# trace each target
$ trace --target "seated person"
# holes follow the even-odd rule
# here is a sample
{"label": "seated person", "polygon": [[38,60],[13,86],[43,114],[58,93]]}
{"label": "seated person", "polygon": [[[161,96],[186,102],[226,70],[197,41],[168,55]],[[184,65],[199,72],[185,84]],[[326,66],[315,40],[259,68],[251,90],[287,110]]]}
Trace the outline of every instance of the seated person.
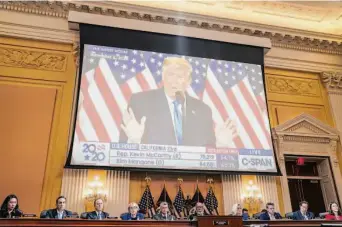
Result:
{"label": "seated person", "polygon": [[47,210],[45,216],[41,217],[44,218],[61,219],[63,219],[68,217],[72,217],[72,212],[65,209],[66,205],[66,198],[63,196],[59,196],[56,200],[56,208],[54,209]]}
{"label": "seated person", "polygon": [[261,220],[271,220],[282,219],[282,217],[279,213],[275,212],[274,203],[269,202],[269,203],[266,204],[266,212],[262,213],[259,218]]}
{"label": "seated person", "polygon": [[293,213],[292,219],[295,220],[305,220],[314,219],[314,214],[312,212],[308,212],[308,209],[309,205],[307,201],[303,201],[299,203],[299,208],[301,209]]}
{"label": "seated person", "polygon": [[333,202],[329,204],[329,211],[328,211],[329,213],[325,216],[325,220],[342,220],[342,216],[341,211],[338,204],[335,202]]}
{"label": "seated person", "polygon": [[99,198],[94,201],[94,205],[95,211],[89,212],[87,213],[86,218],[87,219],[95,219],[100,220],[107,219],[109,217],[109,213],[103,211],[104,205],[103,200],[100,198]]}
{"label": "seated person", "polygon": [[235,216],[242,216],[242,207],[241,205],[237,203],[238,204],[233,204],[232,209],[232,211],[230,215]]}
{"label": "seated person", "polygon": [[177,219],[170,213],[168,203],[166,202],[161,202],[159,208],[160,208],[160,212],[152,217],[154,218],[152,219],[156,220],[171,221],[172,221]]}
{"label": "seated person", "polygon": [[242,214],[243,220],[248,220],[249,218],[248,209],[244,208],[242,210]]}
{"label": "seated person", "polygon": [[144,219],[144,215],[140,213],[138,213],[139,209],[139,207],[137,203],[133,202],[128,205],[128,213],[125,213],[120,216],[121,219],[124,220],[142,220]]}
{"label": "seated person", "polygon": [[11,218],[20,217],[24,214],[23,213],[20,209],[19,211],[19,205],[17,196],[13,194],[11,194],[6,197],[1,206],[0,213],[0,218]]}
{"label": "seated person", "polygon": [[197,221],[197,217],[200,216],[205,216],[204,208],[204,204],[200,202],[197,202],[195,206],[195,209],[193,213],[189,215],[188,219],[192,221]]}

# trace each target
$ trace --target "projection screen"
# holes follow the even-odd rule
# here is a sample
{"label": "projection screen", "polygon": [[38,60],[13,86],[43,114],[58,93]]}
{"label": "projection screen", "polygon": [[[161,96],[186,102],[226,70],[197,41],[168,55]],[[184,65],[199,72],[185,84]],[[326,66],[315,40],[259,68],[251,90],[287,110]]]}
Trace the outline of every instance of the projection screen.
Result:
{"label": "projection screen", "polygon": [[[250,63],[243,60],[243,55],[240,54],[240,61],[224,59],[224,55],[207,57],[192,55],[188,47],[186,54],[181,54],[178,47],[176,51],[162,52],[152,48],[128,48],[117,43],[101,45],[95,45],[89,42],[82,45],[82,60],[77,109],[73,139],[69,159],[69,166],[89,166],[116,167],[140,169],[161,169],[194,171],[203,170],[207,171],[262,172],[276,173],[277,169],[272,143],[265,93],[263,64]],[[234,56],[233,52],[228,56]]]}

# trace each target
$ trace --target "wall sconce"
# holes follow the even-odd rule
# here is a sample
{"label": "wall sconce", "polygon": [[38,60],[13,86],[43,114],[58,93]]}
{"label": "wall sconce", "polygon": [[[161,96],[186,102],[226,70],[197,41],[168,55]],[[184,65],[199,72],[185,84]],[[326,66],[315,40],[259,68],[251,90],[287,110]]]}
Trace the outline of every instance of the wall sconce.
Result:
{"label": "wall sconce", "polygon": [[107,200],[107,192],[104,188],[104,186],[102,182],[100,181],[98,176],[95,176],[93,181],[89,182],[84,194],[84,197],[86,201],[92,202],[96,200],[97,199],[102,199],[105,203]]}
{"label": "wall sconce", "polygon": [[252,180],[250,180],[246,188],[246,193],[243,193],[241,197],[242,197],[243,202],[249,205],[255,204],[259,204],[262,203],[262,196],[260,192],[259,193],[259,188],[255,185],[254,185]]}

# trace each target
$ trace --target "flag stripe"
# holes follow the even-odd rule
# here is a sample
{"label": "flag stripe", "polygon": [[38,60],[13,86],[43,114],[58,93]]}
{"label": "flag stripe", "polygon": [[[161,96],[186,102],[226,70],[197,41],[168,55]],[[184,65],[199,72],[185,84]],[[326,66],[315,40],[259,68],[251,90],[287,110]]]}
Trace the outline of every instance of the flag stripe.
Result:
{"label": "flag stripe", "polygon": [[[259,149],[263,147],[262,146],[258,138],[258,137],[252,127],[249,123],[248,120],[245,115],[244,112],[238,102],[236,97],[232,90],[233,88],[229,90],[226,93],[230,103],[234,106],[234,109],[237,114],[239,117],[240,122],[241,122],[243,127],[248,133],[251,140],[252,140],[253,146],[249,148],[255,148]],[[240,102],[242,101],[240,100],[239,100]]]}
{"label": "flag stripe", "polygon": [[88,82],[92,84],[90,84],[88,89],[90,98],[92,101],[99,116],[103,126],[106,132],[106,138],[104,138],[103,142],[117,142],[119,137],[118,138],[119,133],[117,129],[118,129],[113,118],[112,117],[109,109],[110,109],[106,103],[103,95],[98,85],[99,81],[99,75],[95,74],[93,78],[92,77],[88,77]]}
{"label": "flag stripe", "polygon": [[101,87],[101,92],[105,102],[106,106],[111,108],[108,108],[112,117],[115,121],[116,125],[120,125],[121,123],[121,114],[118,110],[120,109],[114,97],[113,97],[109,87],[105,80],[101,70],[99,68],[96,69],[95,77],[95,81],[97,84],[100,89]]}
{"label": "flag stripe", "polygon": [[236,121],[238,125],[238,136],[240,136],[243,146],[239,147],[240,148],[254,148],[254,146],[248,132],[249,131],[245,129],[241,123],[241,119],[238,116],[240,115],[236,112],[235,107],[236,109],[236,102],[234,106],[229,100],[225,92],[213,74],[210,68],[208,68],[208,72],[207,79],[208,81],[211,85],[211,87],[216,87],[215,92],[218,98],[222,103],[225,108],[230,115],[230,119]]}
{"label": "flag stripe", "polygon": [[262,129],[263,134],[266,138],[267,144],[267,149],[271,148],[268,140],[269,136],[269,132],[266,128],[264,122],[264,120],[262,116],[261,110],[258,108],[257,103],[255,98],[253,98],[254,96],[248,88],[251,85],[246,85],[245,82],[249,80],[245,80],[243,84],[242,82],[239,87],[240,87],[241,92],[244,96],[246,101],[247,101],[249,106],[252,110],[253,113]]}
{"label": "flag stripe", "polygon": [[[222,103],[220,99],[212,88],[211,84],[210,83],[206,83],[206,92],[211,99],[210,100],[214,103],[216,108],[215,107],[214,111],[220,113],[222,118],[225,119],[231,118],[231,116],[229,117],[227,112]],[[241,138],[239,134],[238,134],[234,140],[233,142],[234,142],[235,147],[244,147],[244,145]],[[224,119],[223,122],[217,123],[220,124],[224,123]],[[215,109],[218,108],[217,110]]]}
{"label": "flag stripe", "polygon": [[92,123],[93,126],[95,126],[94,128],[99,141],[110,141],[110,137],[109,137],[103,124],[97,111],[93,101],[90,96],[89,85],[88,76],[89,74],[84,77],[86,78],[82,80],[81,86],[82,92],[84,95],[84,104],[83,106]]}
{"label": "flag stripe", "polygon": [[80,112],[79,113],[79,122],[81,126],[81,131],[86,139],[86,141],[99,141],[95,130],[90,119],[89,118],[84,108],[81,108]]}
{"label": "flag stripe", "polygon": [[142,91],[146,91],[150,90],[150,88],[147,82],[144,77],[144,74],[139,73],[136,77],[135,77],[142,90]]}

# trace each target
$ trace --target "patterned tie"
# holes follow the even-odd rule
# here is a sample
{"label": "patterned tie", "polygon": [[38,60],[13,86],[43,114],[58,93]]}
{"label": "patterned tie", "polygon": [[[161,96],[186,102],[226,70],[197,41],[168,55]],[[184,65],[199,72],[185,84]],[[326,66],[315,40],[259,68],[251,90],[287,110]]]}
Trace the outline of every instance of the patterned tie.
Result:
{"label": "patterned tie", "polygon": [[182,115],[178,109],[179,103],[180,105],[179,101],[175,100],[174,102],[173,100],[174,110],[174,120],[175,130],[177,142],[178,145],[182,144],[182,132],[183,134],[182,127]]}

